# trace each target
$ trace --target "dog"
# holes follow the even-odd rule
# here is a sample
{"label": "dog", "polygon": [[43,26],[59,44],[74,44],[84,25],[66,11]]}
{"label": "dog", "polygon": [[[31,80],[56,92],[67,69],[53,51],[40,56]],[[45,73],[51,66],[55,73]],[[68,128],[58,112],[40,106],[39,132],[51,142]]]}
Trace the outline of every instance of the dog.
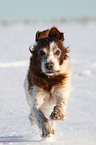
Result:
{"label": "dog", "polygon": [[24,85],[27,101],[30,107],[31,112],[30,113],[29,118],[32,125],[34,124],[34,123],[38,125],[42,132],[42,137],[47,137],[55,133],[55,122],[59,120],[64,120],[66,115],[66,108],[68,103],[68,99],[70,94],[71,86],[71,68],[70,61],[68,55],[68,51],[69,53],[68,47],[66,48],[63,43],[64,39],[64,33],[60,32],[56,27],[51,27],[53,28],[42,31],[38,31],[36,34],[36,38],[35,40],[36,42],[34,46],[30,46],[29,49],[32,55],[30,59],[30,63],[28,71],[25,80]]}

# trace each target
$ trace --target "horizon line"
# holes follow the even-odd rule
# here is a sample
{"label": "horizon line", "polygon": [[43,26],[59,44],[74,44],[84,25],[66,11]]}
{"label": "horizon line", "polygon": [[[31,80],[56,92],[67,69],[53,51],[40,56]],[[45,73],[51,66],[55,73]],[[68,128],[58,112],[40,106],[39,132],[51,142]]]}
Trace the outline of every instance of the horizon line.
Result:
{"label": "horizon line", "polygon": [[30,23],[45,22],[58,22],[62,23],[67,22],[85,22],[96,21],[96,17],[92,18],[94,17],[85,16],[80,17],[69,18],[63,17],[55,18],[47,19],[49,18],[43,19],[42,20],[38,18],[28,18],[28,17],[23,20],[19,20],[15,19],[11,20],[5,19],[0,19],[0,24],[4,24],[15,23]]}

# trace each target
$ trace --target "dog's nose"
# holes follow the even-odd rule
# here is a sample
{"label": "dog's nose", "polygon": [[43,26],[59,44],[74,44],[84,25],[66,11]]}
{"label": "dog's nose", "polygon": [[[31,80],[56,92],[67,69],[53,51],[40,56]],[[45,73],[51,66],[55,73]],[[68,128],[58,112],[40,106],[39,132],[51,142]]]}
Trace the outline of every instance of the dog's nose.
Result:
{"label": "dog's nose", "polygon": [[45,64],[45,68],[48,70],[52,70],[53,68],[53,63],[51,62],[49,62]]}

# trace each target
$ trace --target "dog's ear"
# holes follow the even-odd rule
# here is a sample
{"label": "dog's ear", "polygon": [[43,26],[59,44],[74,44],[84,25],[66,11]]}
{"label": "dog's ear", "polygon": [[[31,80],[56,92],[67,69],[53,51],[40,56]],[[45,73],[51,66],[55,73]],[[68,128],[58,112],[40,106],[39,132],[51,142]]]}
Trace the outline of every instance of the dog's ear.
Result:
{"label": "dog's ear", "polygon": [[46,38],[48,37],[49,33],[50,30],[48,29],[46,30],[41,32],[37,31],[36,35],[36,39],[35,40],[37,41],[41,39]]}
{"label": "dog's ear", "polygon": [[64,41],[64,34],[59,31],[56,27],[53,27],[50,29],[49,36],[50,37],[56,38],[62,41]]}

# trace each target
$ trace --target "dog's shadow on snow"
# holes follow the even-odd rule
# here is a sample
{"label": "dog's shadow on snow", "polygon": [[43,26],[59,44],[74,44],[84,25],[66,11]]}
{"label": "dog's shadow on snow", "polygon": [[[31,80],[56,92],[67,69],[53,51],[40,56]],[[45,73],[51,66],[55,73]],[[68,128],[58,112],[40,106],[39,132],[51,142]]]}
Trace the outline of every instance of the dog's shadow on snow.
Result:
{"label": "dog's shadow on snow", "polygon": [[1,136],[0,138],[0,142],[4,143],[13,142],[34,142],[34,143],[43,141],[43,139],[31,139],[33,138],[29,139],[24,138],[24,136]]}

